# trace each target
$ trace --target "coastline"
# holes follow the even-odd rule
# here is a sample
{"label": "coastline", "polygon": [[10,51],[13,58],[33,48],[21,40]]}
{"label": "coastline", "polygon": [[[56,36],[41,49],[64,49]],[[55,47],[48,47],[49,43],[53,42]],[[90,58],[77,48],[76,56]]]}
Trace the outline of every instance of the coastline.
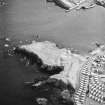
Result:
{"label": "coastline", "polygon": [[[104,62],[105,55],[104,57],[105,51],[105,46],[101,44],[97,44],[96,42],[97,47],[93,50],[87,55],[83,56],[75,53],[72,53],[69,49],[63,48],[59,49],[59,47],[57,47],[55,43],[47,41],[41,42],[32,41],[32,42],[33,43],[29,44],[18,46],[19,52],[16,47],[16,49],[15,52],[23,56],[23,59],[25,56],[28,60],[30,62],[33,62],[32,58],[36,55],[37,55],[37,59],[35,56],[36,61],[33,61],[37,63],[42,70],[45,70],[46,68],[46,72],[54,71],[53,68],[53,66],[63,66],[64,68],[59,73],[53,74],[46,80],[41,81],[43,82],[33,83],[32,87],[33,85],[34,89],[35,87],[39,87],[44,85],[45,84],[51,84],[53,87],[53,83],[56,83],[56,81],[61,81],[62,82],[66,85],[68,86],[69,85],[76,91],[86,91],[85,93],[90,95],[90,94],[86,92],[90,91],[91,93],[91,90],[89,90],[89,87],[91,87],[90,83],[87,82],[91,81],[93,81],[88,78],[94,79],[97,75],[97,80],[96,84],[99,83],[103,86],[102,88],[102,90],[104,86],[103,85],[104,81],[100,81],[101,77],[98,77],[102,75],[97,73],[99,72],[98,71],[96,72],[97,69],[94,69],[94,65],[95,67],[96,65],[97,60],[101,59],[102,59],[102,61],[100,60],[100,63]],[[81,83],[83,86],[83,80],[85,81],[84,84],[85,85],[86,83],[86,88],[85,90],[81,90],[81,87],[82,89]],[[103,73],[104,71],[103,69],[104,69],[102,65],[102,69],[99,69],[100,73]],[[58,82],[57,87],[61,86],[60,85],[59,82]],[[102,98],[102,102],[100,99],[99,102],[101,101],[102,104],[103,100]],[[76,96],[74,94],[74,100]],[[24,50],[25,52],[25,53],[23,52]],[[71,91],[71,90],[72,89],[68,90]],[[96,76],[93,75],[95,74]],[[101,85],[100,88],[101,90]],[[73,93],[76,94],[78,93]],[[33,53],[34,55],[32,55]],[[86,67],[86,71],[85,69]],[[85,79],[86,77],[86,81]],[[85,95],[84,97],[86,97]],[[90,96],[89,98],[91,98]]]}
{"label": "coastline", "polygon": [[[13,40],[13,44],[16,46],[24,44],[29,43],[36,37],[33,37],[39,33],[40,37],[39,41],[43,41],[48,40],[58,44],[60,46],[64,48],[73,48],[78,50],[82,54],[88,53],[89,50],[93,48],[91,43],[95,41],[104,42],[105,40],[104,34],[104,30],[105,24],[104,25],[105,12],[104,8],[98,6],[98,7],[88,10],[84,11],[82,10],[78,11],[74,11],[70,13],[66,13],[58,7],[55,6],[51,4],[51,5],[46,4],[45,1],[39,0],[40,1],[34,0],[30,0],[30,2],[26,1],[24,4],[24,0],[9,0],[9,5],[3,10],[2,8],[2,12],[4,12],[4,14],[0,13],[0,16],[7,17],[3,19],[5,20],[5,22],[1,21],[1,17],[0,19],[1,27],[0,32],[1,32],[0,36],[4,37],[4,36],[8,37]],[[0,76],[1,77],[0,81],[1,85],[1,99],[2,105],[14,104],[17,105],[35,105],[34,101],[33,103],[34,98],[34,94],[32,90],[28,88],[24,88],[24,82],[27,81],[31,81],[35,79],[33,78],[39,75],[34,70],[34,68],[37,72],[38,68],[30,67],[24,67],[22,62],[21,64],[16,58],[12,59],[12,58],[8,56],[7,51],[9,49],[5,48],[6,52],[2,48],[4,45],[2,44],[0,53],[0,58],[1,58],[0,62],[0,67],[2,68]],[[28,38],[29,42],[26,41]],[[3,28],[2,26],[3,24],[4,26]],[[35,73],[36,75],[33,74]]]}

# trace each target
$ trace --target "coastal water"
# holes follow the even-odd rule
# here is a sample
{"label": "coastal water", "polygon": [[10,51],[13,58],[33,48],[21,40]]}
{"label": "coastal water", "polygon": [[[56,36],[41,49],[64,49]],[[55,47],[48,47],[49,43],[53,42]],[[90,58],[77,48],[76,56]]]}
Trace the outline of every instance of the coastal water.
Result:
{"label": "coastal water", "polygon": [[1,37],[0,44],[0,105],[34,105],[33,100],[34,94],[32,90],[23,86],[25,81],[30,81],[34,79],[34,77],[40,75],[39,73],[36,73],[36,68],[25,67],[16,57],[11,57],[7,55],[7,51],[8,49],[3,47],[5,43],[5,41],[1,39],[4,37],[8,37],[13,40],[13,44],[19,42],[16,40],[33,40],[35,37],[35,35],[39,35],[39,40],[49,40],[59,44],[62,46],[69,47],[73,47],[77,49],[81,52],[86,52],[90,49],[92,48],[91,43],[95,41],[103,42],[104,44],[105,38],[105,9],[102,7],[97,6],[97,7],[87,10],[73,11],[69,13],[65,13],[64,10],[61,9],[53,4],[47,4],[45,0],[8,0],[8,6],[0,8],[0,39]]}
{"label": "coastal water", "polygon": [[62,9],[56,6],[52,3],[46,3],[46,0],[9,0],[8,8],[5,11],[6,23],[7,23],[5,27],[6,27],[7,33],[10,37],[14,38],[25,39],[29,39],[34,37],[32,36],[38,34],[42,40],[51,40],[55,42],[59,43],[67,47],[73,46],[80,50],[84,50],[86,51],[93,47],[90,45],[95,41],[104,42],[105,38],[105,31],[104,33],[105,25],[105,8],[98,6],[97,6],[94,8],[86,10],[74,11],[67,13]]}
{"label": "coastal water", "polygon": [[24,82],[29,81],[33,81],[35,77],[39,76],[39,72],[38,74],[37,70],[36,66],[32,67],[28,67],[24,66],[24,63],[21,63],[19,59],[17,58],[19,57],[13,56],[9,56],[8,54],[8,50],[9,48],[4,47],[5,41],[1,39],[0,40],[0,105],[34,105],[36,104],[32,101],[35,101],[35,96],[34,98],[35,93],[33,93],[33,90],[29,87],[25,86]]}

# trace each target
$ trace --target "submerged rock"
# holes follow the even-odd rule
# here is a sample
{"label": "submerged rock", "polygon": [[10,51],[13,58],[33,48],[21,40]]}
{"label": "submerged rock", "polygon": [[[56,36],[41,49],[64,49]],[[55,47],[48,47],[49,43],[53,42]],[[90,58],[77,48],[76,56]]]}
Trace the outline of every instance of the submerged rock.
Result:
{"label": "submerged rock", "polygon": [[47,105],[47,99],[45,98],[37,98],[36,100],[39,105]]}
{"label": "submerged rock", "polygon": [[7,37],[5,40],[7,41],[11,41],[10,38]]}
{"label": "submerged rock", "polygon": [[8,44],[4,44],[4,47],[9,47],[9,45]]}
{"label": "submerged rock", "polygon": [[71,98],[71,93],[70,95],[69,90],[65,89],[67,90],[62,91],[61,94],[62,98],[68,100]]}

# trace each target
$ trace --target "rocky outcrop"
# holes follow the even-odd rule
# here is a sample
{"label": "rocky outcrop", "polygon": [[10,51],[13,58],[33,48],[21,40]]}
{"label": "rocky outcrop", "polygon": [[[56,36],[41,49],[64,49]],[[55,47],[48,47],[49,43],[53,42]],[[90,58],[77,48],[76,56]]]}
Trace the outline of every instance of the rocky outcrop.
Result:
{"label": "rocky outcrop", "polygon": [[98,5],[105,7],[105,0],[47,0],[47,2],[53,2],[60,7],[64,8],[67,12],[74,10],[85,9],[89,9],[94,7]]}
{"label": "rocky outcrop", "polygon": [[[80,67],[86,59],[86,58],[78,54],[72,54],[70,50],[65,48],[60,49],[57,47],[55,46],[57,45],[48,41],[44,41],[46,42],[34,42],[31,44],[27,45],[23,45],[15,49],[15,53],[22,54],[20,55],[26,56],[31,63],[31,64],[33,63],[37,63],[37,64],[43,71],[54,72],[56,73],[56,75],[53,75],[49,77],[51,78],[55,78],[61,80],[65,83],[68,84],[72,84],[74,88],[78,88],[77,87],[79,80],[79,69]],[[57,74],[57,71],[59,72],[61,72]]]}
{"label": "rocky outcrop", "polygon": [[[65,104],[68,105],[74,105],[74,100],[76,105],[80,105],[84,104],[87,95],[88,93],[89,98],[91,98],[91,94],[95,93],[91,91],[93,90],[89,90],[89,88],[93,88],[94,84],[90,84],[95,78],[96,76],[97,78],[96,84],[97,86],[99,82],[100,84],[100,86],[98,88],[102,90],[100,91],[104,91],[105,85],[103,85],[101,86],[101,84],[104,84],[105,80],[103,83],[102,79],[100,83],[100,77],[105,77],[104,73],[103,75],[104,69],[100,66],[99,61],[100,62],[98,57],[101,57],[103,62],[105,61],[105,46],[100,44],[100,45],[95,44],[97,45],[97,47],[87,54],[85,55],[84,56],[79,54],[73,53],[72,52],[70,49],[66,48],[58,48],[56,44],[48,41],[40,42],[33,41],[31,44],[23,45],[17,47],[14,51],[16,54],[20,55],[29,61],[31,65],[35,64],[36,63],[42,71],[46,71],[46,73],[51,73],[49,77],[48,78],[36,81],[35,81],[30,85],[34,88],[32,89],[36,89],[43,90],[46,94],[46,92],[50,91],[52,92],[48,95],[52,95],[48,97],[50,101],[51,99],[53,104],[50,105],[56,105],[54,104],[61,105]],[[94,97],[96,98],[93,98],[95,101],[103,103],[104,95],[101,99],[101,100],[95,96]],[[95,70],[92,69],[95,68]],[[101,72],[101,74],[98,73]],[[43,86],[44,88],[44,89],[42,88]],[[98,63],[98,67],[97,65]]]}
{"label": "rocky outcrop", "polygon": [[96,6],[94,0],[47,0],[47,2],[53,2],[59,6],[67,10],[68,11],[70,11],[78,9],[88,9],[93,7]]}
{"label": "rocky outcrop", "polygon": [[96,4],[101,6],[105,7],[105,0],[95,0]]}
{"label": "rocky outcrop", "polygon": [[49,65],[45,64],[41,58],[36,54],[32,52],[30,52],[24,49],[17,47],[16,47],[14,51],[15,54],[20,56],[20,57],[24,62],[25,60],[27,64],[28,61],[28,65],[32,65],[37,64],[37,65],[43,73],[44,72],[45,72],[52,75],[52,74],[56,74],[62,71],[64,67],[62,66],[53,65]]}

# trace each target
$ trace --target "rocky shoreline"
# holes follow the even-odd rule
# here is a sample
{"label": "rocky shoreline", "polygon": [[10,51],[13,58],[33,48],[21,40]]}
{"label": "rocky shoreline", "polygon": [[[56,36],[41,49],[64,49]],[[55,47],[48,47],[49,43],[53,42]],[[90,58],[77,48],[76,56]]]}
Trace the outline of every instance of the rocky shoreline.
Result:
{"label": "rocky shoreline", "polygon": [[[90,62],[90,66],[94,62],[96,58],[91,58],[94,60],[92,61],[89,60],[91,55],[96,57],[100,55],[104,55],[104,45],[96,44],[97,46],[97,48],[93,50],[87,55],[83,56],[79,54],[73,53],[69,50],[71,49],[64,48],[60,49],[55,45],[57,44],[48,41],[40,42],[33,41],[31,44],[22,45],[17,47],[14,51],[17,55],[19,55],[25,59],[29,60],[29,64],[34,65],[35,63],[39,66],[41,70],[49,74],[50,74],[48,78],[39,80],[36,81],[36,80],[32,83],[33,82],[28,82],[25,84],[29,84],[31,85],[33,89],[41,89],[44,91],[52,91],[49,89],[55,90],[54,93],[49,94],[50,95],[52,94],[52,97],[56,99],[57,105],[62,105],[66,103],[66,105],[67,105],[68,102],[73,103],[69,105],[74,105],[74,104],[78,105],[82,102],[78,103],[78,102],[82,100],[78,98],[78,99],[76,98],[77,96],[73,94],[79,94],[81,93],[77,93],[80,91],[83,93],[84,93],[86,93],[82,96],[79,97],[84,97],[88,96],[91,98],[92,97],[90,97],[91,91],[89,91],[88,84],[90,80],[90,78],[89,76],[91,75],[94,80],[94,76],[92,76],[92,74],[87,74],[87,70],[90,68],[82,72],[82,70],[80,70],[84,68],[83,64],[84,65],[88,63],[85,62]],[[71,96],[68,98],[66,97],[66,101],[65,98],[63,101],[59,101],[59,97],[63,98],[66,96],[62,96],[64,95],[63,93],[65,93],[67,96]],[[92,99],[100,103],[103,103],[103,100],[104,96],[101,101],[99,98],[93,98]],[[84,87],[86,82],[86,90],[85,88],[84,92],[81,91],[81,89],[79,88]],[[83,76],[83,79],[81,79],[81,75],[84,75],[84,74],[87,75],[86,78]],[[86,81],[83,86],[81,84],[84,79]],[[43,88],[41,87],[45,87],[47,88],[43,90]],[[59,91],[60,93],[58,94],[55,92]],[[83,104],[85,100],[86,99],[83,99]],[[57,94],[56,96],[53,94]],[[68,101],[67,101],[67,99],[70,100]],[[86,69],[88,67],[87,65]],[[101,90],[104,91],[104,90],[105,89]],[[51,100],[54,101],[54,99]],[[92,73],[94,74],[95,72]],[[99,81],[99,76],[98,79]],[[63,94],[61,95],[59,94]],[[81,74],[80,73],[81,71]],[[91,85],[90,86],[91,88]],[[49,87],[51,88],[48,88]],[[68,91],[70,92],[67,92]],[[63,102],[65,103],[62,103]]]}
{"label": "rocky shoreline", "polygon": [[105,7],[105,1],[103,0],[87,0],[89,1],[85,0],[71,0],[73,1],[67,0],[45,0],[48,2],[53,2],[60,7],[63,8],[68,12],[72,11],[73,10],[85,9],[89,9],[95,7],[97,5],[104,7]]}

